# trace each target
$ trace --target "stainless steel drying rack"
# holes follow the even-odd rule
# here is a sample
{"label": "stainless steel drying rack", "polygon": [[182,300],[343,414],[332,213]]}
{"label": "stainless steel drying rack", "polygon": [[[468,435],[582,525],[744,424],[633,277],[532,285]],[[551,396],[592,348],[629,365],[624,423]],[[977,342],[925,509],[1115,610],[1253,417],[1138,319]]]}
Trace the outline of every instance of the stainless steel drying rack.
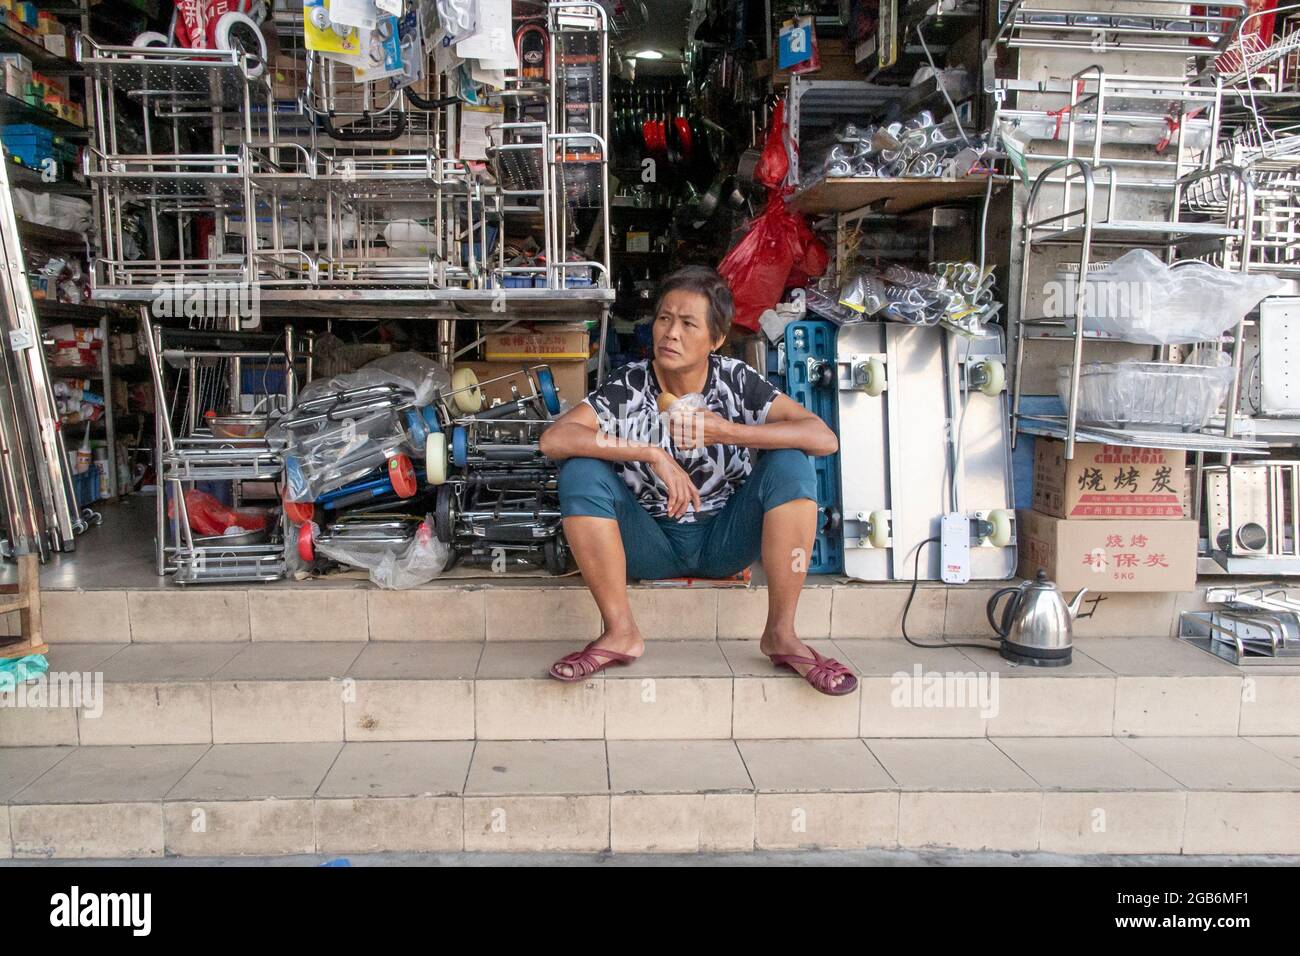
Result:
{"label": "stainless steel drying rack", "polygon": [[[1066,131],[1064,156],[1034,157],[1048,165],[1036,176],[1029,191],[1021,229],[1020,288],[1011,408],[1015,430],[1037,433],[1060,426],[1069,459],[1082,430],[1078,422],[1080,381],[1085,343],[1101,337],[1085,333],[1087,277],[1097,248],[1153,248],[1171,262],[1177,250],[1190,246],[1200,253],[1235,243],[1248,258],[1252,231],[1252,185],[1238,167],[1216,163],[1220,91],[1217,85],[1203,86],[1156,77],[1110,76],[1098,65],[1074,73],[1063,85],[1069,102],[1057,112]],[[1025,316],[1034,253],[1052,245],[1077,249],[1074,324],[1069,388],[1064,419],[1029,418],[1021,412],[1024,354],[1028,342],[1056,336],[1053,330],[1062,324],[1058,317]],[[1155,104],[1158,115],[1167,115],[1171,102],[1176,110],[1168,143],[1177,145],[1173,156],[1137,162],[1164,167],[1167,179],[1125,179],[1126,162],[1102,157],[1111,107],[1118,103],[1124,117],[1146,104]],[[1128,187],[1169,194],[1165,220],[1126,220],[1115,218],[1118,190]],[[1235,373],[1228,400],[1228,416],[1222,441],[1210,439],[1206,450],[1235,450],[1233,414],[1240,388],[1243,323],[1233,332]],[[1155,439],[1173,441],[1152,430],[1090,429],[1089,435],[1108,434],[1110,443],[1142,446]],[[1184,116],[1204,110],[1211,131],[1202,149],[1189,149]],[[1060,187],[1060,212],[1049,214],[1039,209],[1039,199],[1047,184]],[[1081,126],[1090,126],[1090,147],[1085,152]],[[1103,206],[1096,197],[1098,179],[1106,190]],[[1214,204],[1199,203],[1207,194],[1217,198]],[[1082,194],[1082,204],[1072,205],[1071,196]],[[1222,351],[1222,341],[1210,345]],[[1183,440],[1175,447],[1192,447]]]}
{"label": "stainless steel drying rack", "polygon": [[998,0],[998,20],[1001,25],[995,39],[1011,48],[1078,50],[1090,52],[1179,53],[1199,58],[1214,55],[1226,48],[1247,13],[1246,0],[1234,0],[1192,12],[1183,0],[1111,0],[1105,3],[1082,3],[1077,6],[1057,0]]}
{"label": "stainless steel drying rack", "polygon": [[1205,603],[1215,606],[1214,610],[1185,612],[1180,615],[1179,634],[1180,639],[1230,663],[1242,666],[1296,666],[1300,661],[1300,601],[1290,596],[1286,585],[1276,582],[1248,585],[1212,586],[1205,590]]}

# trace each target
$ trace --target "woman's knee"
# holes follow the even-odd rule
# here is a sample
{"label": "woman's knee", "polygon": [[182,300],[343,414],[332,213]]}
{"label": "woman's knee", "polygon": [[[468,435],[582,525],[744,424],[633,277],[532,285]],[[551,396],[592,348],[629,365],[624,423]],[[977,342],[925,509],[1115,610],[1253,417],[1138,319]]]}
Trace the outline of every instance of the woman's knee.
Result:
{"label": "woman's knee", "polygon": [[774,449],[763,453],[760,458],[756,476],[760,479],[765,503],[768,508],[796,498],[807,498],[815,501],[817,497],[817,486],[815,470],[810,456],[796,449]]}
{"label": "woman's knee", "polygon": [[558,472],[558,492],[562,512],[565,516],[578,515],[590,515],[604,517],[614,517],[620,479],[609,462],[587,457],[567,458],[561,465]]}

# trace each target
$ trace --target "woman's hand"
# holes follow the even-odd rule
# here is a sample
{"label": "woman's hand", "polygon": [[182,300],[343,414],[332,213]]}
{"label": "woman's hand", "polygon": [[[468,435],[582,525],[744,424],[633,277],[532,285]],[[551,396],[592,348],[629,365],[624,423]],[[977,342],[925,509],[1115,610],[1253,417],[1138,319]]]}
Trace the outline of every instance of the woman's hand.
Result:
{"label": "woman's hand", "polygon": [[697,449],[718,444],[730,444],[734,443],[731,439],[734,423],[708,409],[690,408],[673,414],[669,418],[670,432],[677,447],[685,449]]}
{"label": "woman's hand", "polygon": [[658,452],[649,462],[651,469],[667,488],[667,516],[674,518],[681,517],[692,504],[698,513],[702,507],[699,492],[688,474],[667,451],[658,448]]}

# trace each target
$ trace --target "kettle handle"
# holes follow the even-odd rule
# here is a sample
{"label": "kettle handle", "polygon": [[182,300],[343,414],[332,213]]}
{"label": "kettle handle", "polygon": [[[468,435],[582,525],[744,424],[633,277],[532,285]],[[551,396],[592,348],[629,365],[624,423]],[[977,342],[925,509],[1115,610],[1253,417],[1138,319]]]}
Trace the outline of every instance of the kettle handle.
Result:
{"label": "kettle handle", "polygon": [[[1001,637],[1005,639],[1008,635],[1010,628],[1010,618],[1019,602],[1019,596],[1022,592],[1020,587],[1013,586],[1000,589],[991,596],[986,606],[986,613],[990,626]],[[1003,596],[1008,594],[1013,595],[1009,601],[1001,616],[1001,623],[995,619],[995,612],[997,603]]]}

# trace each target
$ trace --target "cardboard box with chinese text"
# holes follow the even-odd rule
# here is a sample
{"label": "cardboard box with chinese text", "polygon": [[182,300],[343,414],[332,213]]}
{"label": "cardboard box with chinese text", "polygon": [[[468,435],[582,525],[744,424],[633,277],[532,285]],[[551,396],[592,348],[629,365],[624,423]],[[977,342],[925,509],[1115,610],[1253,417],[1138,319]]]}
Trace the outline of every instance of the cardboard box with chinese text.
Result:
{"label": "cardboard box with chinese text", "polygon": [[456,368],[468,367],[473,370],[481,382],[504,374],[510,377],[483,387],[486,405],[497,399],[504,401],[512,399],[511,384],[515,386],[521,395],[529,394],[530,388],[522,371],[538,364],[546,364],[551,369],[561,401],[567,408],[577,404],[588,394],[586,362],[529,362],[509,361],[495,362],[473,361],[457,361]]}
{"label": "cardboard box with chinese text", "polygon": [[1198,528],[1194,520],[1155,520],[1124,518],[1082,521],[1061,519],[1025,509],[1017,512],[1018,575],[1032,579],[1040,568],[1065,591],[1086,587],[1099,592],[1175,592],[1195,590]]}
{"label": "cardboard box with chinese text", "polygon": [[540,363],[570,361],[586,361],[590,354],[590,335],[585,324],[564,324],[530,330],[518,328],[487,334],[484,344],[484,354],[487,361],[525,362]]}
{"label": "cardboard box with chinese text", "polygon": [[1053,517],[1075,519],[1105,519],[1123,517],[1170,520],[1183,519],[1186,487],[1186,452],[1179,450],[1125,447],[1092,443],[1076,443],[1073,460],[1064,459],[1064,441],[1040,437],[1035,440],[1032,502],[1034,510]]}

